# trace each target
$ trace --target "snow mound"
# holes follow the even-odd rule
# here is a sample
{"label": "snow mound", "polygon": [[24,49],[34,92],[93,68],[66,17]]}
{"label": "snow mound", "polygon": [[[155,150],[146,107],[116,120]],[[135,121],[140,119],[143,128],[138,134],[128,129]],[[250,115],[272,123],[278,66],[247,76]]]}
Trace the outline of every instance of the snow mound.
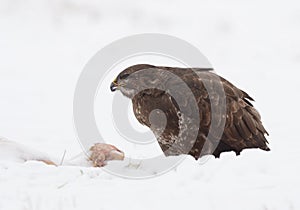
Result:
{"label": "snow mound", "polygon": [[21,163],[25,162],[29,160],[35,160],[39,161],[46,160],[51,160],[51,158],[47,154],[28,147],[26,146],[13,141],[11,141],[5,138],[1,137],[0,140],[0,165],[15,162]]}

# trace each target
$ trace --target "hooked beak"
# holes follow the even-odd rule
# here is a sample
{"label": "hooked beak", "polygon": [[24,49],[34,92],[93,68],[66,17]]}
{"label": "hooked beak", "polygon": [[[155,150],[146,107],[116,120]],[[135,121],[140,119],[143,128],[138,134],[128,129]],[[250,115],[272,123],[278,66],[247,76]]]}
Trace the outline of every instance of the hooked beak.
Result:
{"label": "hooked beak", "polygon": [[113,92],[117,90],[118,88],[117,80],[116,79],[111,83],[110,88],[110,90]]}

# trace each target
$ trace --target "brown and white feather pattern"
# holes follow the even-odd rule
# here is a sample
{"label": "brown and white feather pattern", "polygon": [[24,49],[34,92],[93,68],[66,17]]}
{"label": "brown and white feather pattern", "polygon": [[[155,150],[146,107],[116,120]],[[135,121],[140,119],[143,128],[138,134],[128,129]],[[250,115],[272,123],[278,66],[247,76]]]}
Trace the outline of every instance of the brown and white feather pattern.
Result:
{"label": "brown and white feather pattern", "polygon": [[[223,78],[210,71],[213,69],[189,68],[161,67],[145,64],[139,64],[128,68],[119,74],[113,85],[122,84],[121,92],[126,96],[132,99],[134,113],[137,119],[140,123],[149,127],[155,134],[159,144],[166,155],[190,154],[197,159],[204,155],[209,154],[219,157],[222,152],[233,151],[238,155],[243,149],[250,148],[257,148],[268,151],[269,149],[265,135],[268,134],[261,122],[261,117],[258,112],[249,101],[254,101],[249,95],[232,84]],[[146,74],[141,77],[126,81],[125,77],[140,70],[151,69],[163,69],[150,77]],[[179,88],[176,93],[180,101],[176,101],[168,92],[168,87],[178,87],[182,81],[187,85],[190,91],[184,91]],[[153,110],[158,110],[164,113],[166,119],[166,123],[161,117],[161,113],[154,116],[150,122],[149,117]],[[157,88],[149,88],[139,92],[134,92],[140,87],[146,87],[151,81],[151,87],[156,83]],[[171,73],[179,77],[181,80],[166,79],[167,73]],[[198,110],[191,106],[193,97],[196,101]],[[216,123],[209,136],[209,131],[213,121]],[[178,104],[183,105],[186,112],[182,113]],[[192,135],[196,133],[196,141],[191,140]],[[215,107],[214,114],[212,114],[212,107]],[[217,87],[221,86],[223,92]],[[225,130],[221,130],[223,124]],[[200,121],[196,120],[198,115]],[[180,133],[180,130],[186,130]]]}

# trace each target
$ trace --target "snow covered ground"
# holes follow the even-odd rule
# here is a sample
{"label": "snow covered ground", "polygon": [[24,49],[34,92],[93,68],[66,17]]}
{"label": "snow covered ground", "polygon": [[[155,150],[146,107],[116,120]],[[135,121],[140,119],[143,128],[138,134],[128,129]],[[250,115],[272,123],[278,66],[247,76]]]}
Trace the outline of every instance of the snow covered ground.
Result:
{"label": "snow covered ground", "polygon": [[[174,209],[190,208],[205,209],[300,209],[300,167],[298,162],[300,158],[299,125],[300,114],[298,92],[299,88],[300,50],[300,5],[297,0],[277,1],[265,0],[239,1],[235,0],[221,1],[165,1],[138,0],[113,2],[106,0],[102,1],[66,0],[0,0],[0,135],[40,151],[44,151],[52,157],[62,158],[65,149],[67,160],[82,151],[74,129],[72,113],[73,96],[77,80],[84,66],[97,51],[114,40],[137,33],[153,32],[170,34],[188,41],[198,47],[210,60],[217,72],[254,97],[258,101],[254,104],[260,112],[264,123],[270,135],[269,139],[271,152],[252,150],[244,151],[238,158],[232,153],[223,154],[220,159],[211,158],[204,164],[199,163],[188,157],[176,168],[163,175],[150,179],[135,180],[119,178],[108,173],[103,169],[74,166],[65,166],[57,167],[34,161],[24,163],[0,161],[0,209]],[[127,154],[132,152],[115,143],[117,134],[111,133],[114,143]],[[130,167],[125,170],[143,170],[143,167]]]}

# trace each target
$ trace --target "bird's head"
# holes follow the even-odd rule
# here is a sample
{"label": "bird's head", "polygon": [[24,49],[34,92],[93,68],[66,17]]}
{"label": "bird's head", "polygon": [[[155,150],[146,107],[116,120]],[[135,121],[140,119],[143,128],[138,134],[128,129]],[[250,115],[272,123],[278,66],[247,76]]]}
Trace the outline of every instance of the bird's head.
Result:
{"label": "bird's head", "polygon": [[120,90],[122,94],[130,98],[133,98],[138,92],[142,90],[143,86],[149,82],[153,80],[153,78],[151,78],[151,75],[146,73],[148,68],[149,69],[154,68],[155,66],[147,64],[140,64],[132,66],[131,66],[122,71],[111,84],[110,86],[110,90],[113,91]]}

